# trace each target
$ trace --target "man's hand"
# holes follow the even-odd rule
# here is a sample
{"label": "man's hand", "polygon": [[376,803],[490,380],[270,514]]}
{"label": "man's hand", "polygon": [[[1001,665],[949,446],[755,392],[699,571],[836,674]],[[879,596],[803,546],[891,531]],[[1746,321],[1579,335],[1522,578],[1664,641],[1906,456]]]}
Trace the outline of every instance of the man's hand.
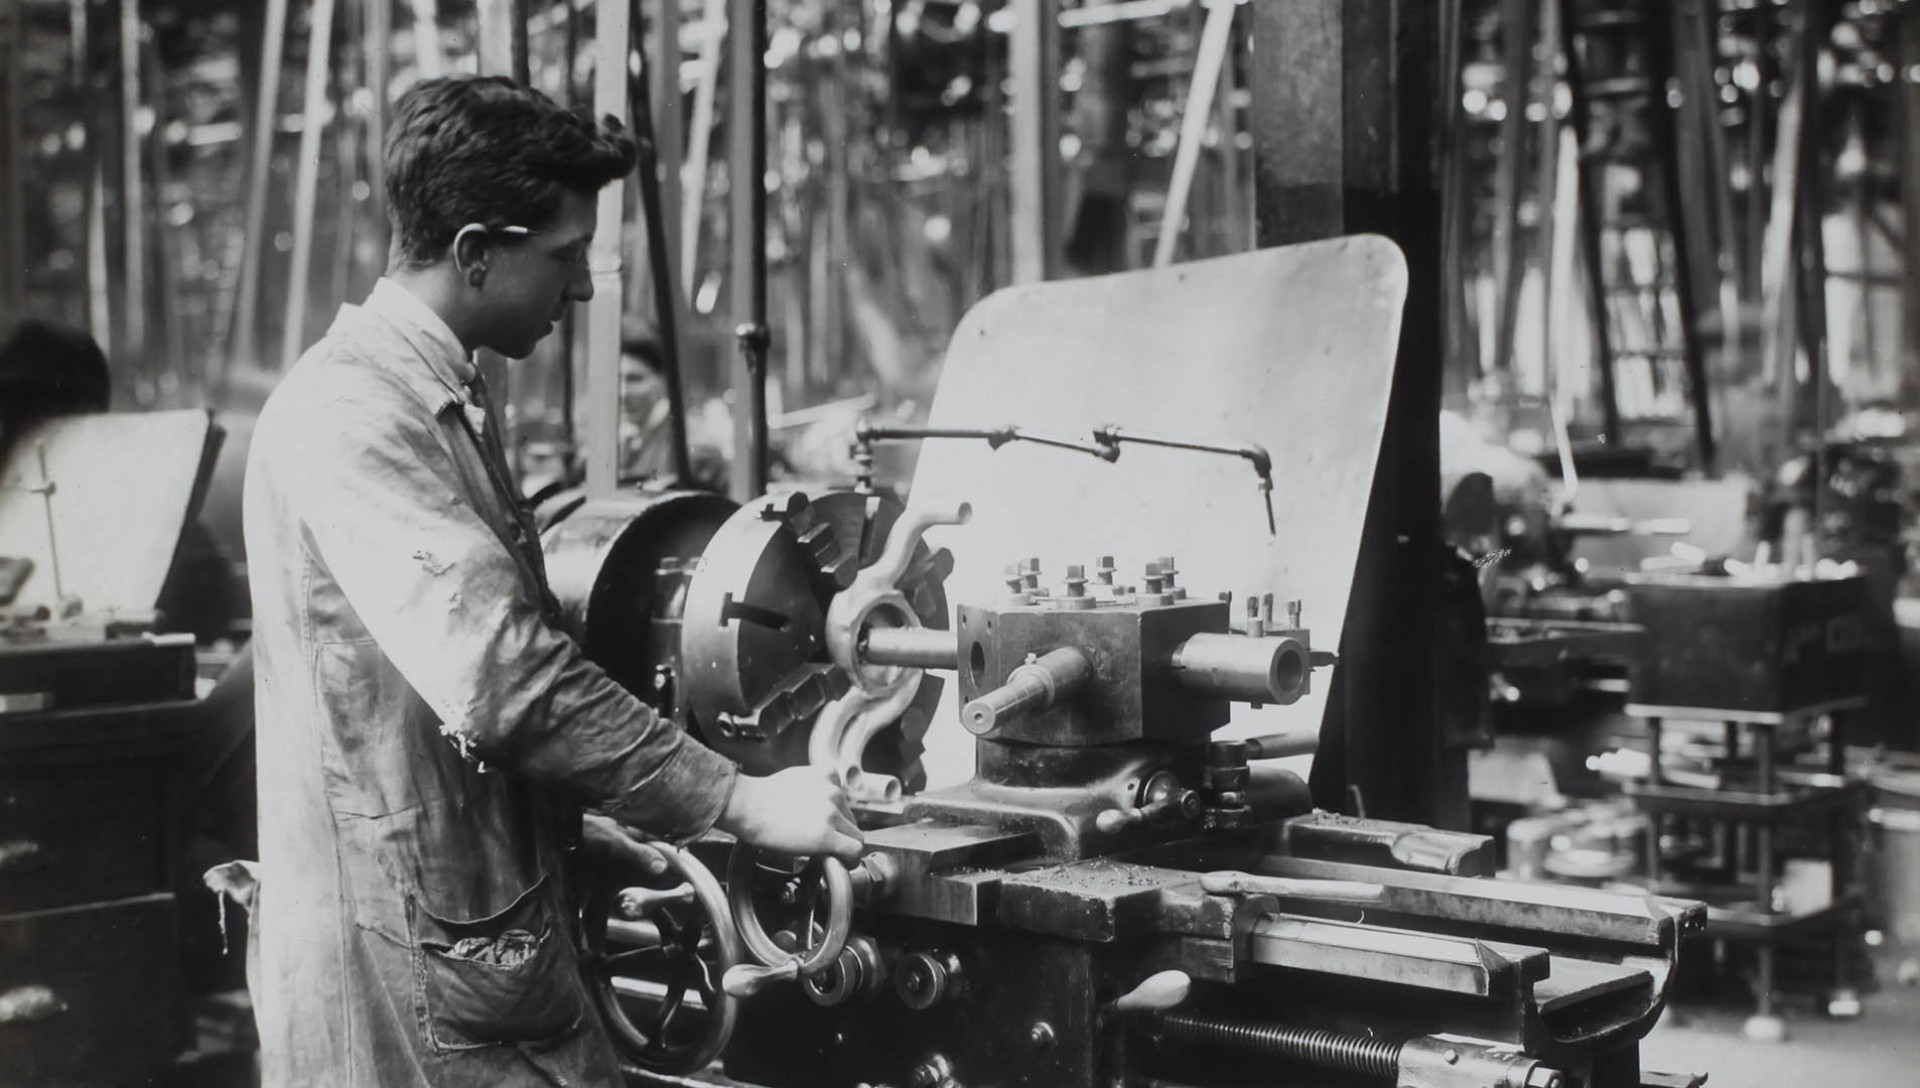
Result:
{"label": "man's hand", "polygon": [[805,766],[785,769],[765,778],[740,775],[717,826],[748,844],[777,853],[791,855],[830,854],[850,863],[858,860],[864,840],[851,812],[844,787],[837,773],[820,767]]}
{"label": "man's hand", "polygon": [[583,813],[583,851],[598,862],[632,867],[650,876],[663,875],[669,870],[669,863],[656,847],[640,839],[637,834],[611,818],[595,813]]}

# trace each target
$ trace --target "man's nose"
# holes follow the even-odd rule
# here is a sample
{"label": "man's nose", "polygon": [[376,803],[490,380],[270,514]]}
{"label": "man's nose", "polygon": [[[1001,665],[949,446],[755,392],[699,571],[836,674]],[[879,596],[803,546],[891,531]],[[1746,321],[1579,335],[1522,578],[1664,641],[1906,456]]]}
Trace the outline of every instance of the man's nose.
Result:
{"label": "man's nose", "polygon": [[566,296],[571,301],[577,303],[585,303],[591,301],[595,294],[595,290],[590,272],[584,271],[574,277],[569,285]]}

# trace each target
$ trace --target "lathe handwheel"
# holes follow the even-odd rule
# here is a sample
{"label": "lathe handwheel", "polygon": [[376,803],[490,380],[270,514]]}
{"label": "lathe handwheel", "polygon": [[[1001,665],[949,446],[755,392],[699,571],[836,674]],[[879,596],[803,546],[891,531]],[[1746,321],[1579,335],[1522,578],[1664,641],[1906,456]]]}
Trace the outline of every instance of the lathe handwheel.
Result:
{"label": "lathe handwheel", "polygon": [[[657,931],[658,943],[631,943],[623,937],[633,928],[617,918],[624,889],[635,885],[627,873],[606,869],[590,874],[583,907],[588,988],[621,1054],[645,1069],[665,1073],[691,1073],[709,1066],[727,1046],[736,1025],[739,1001],[724,992],[719,982],[726,971],[745,960],[725,892],[709,869],[688,851],[655,844],[670,863],[669,873],[650,882],[670,889],[684,884],[694,891],[690,903],[654,902],[643,923]],[[680,1032],[690,1014],[702,1018],[696,1031]],[[691,990],[704,1010],[695,1014],[686,1002]],[[651,1003],[651,1015],[635,1017],[633,1009]]]}
{"label": "lathe handwheel", "polygon": [[769,936],[759,917],[753,898],[758,851],[744,844],[734,846],[727,877],[727,892],[731,902],[735,925],[747,955],[767,966],[780,965],[800,954],[799,976],[808,978],[834,965],[850,933],[853,898],[851,878],[845,865],[834,857],[816,858],[826,895],[826,920],[809,917],[803,933],[817,925],[825,931],[820,942],[804,949],[784,949]]}

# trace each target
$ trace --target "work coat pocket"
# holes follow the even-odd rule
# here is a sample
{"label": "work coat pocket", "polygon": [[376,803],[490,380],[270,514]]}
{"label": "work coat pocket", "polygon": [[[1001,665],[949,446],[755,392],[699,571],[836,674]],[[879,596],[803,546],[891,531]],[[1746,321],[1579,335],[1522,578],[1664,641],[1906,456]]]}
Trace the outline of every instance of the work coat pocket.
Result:
{"label": "work coat pocket", "polygon": [[543,877],[504,910],[487,917],[464,921],[436,915],[416,898],[409,905],[422,1024],[430,1045],[441,1053],[496,1045],[551,1042],[575,1032],[586,1015],[585,995],[565,926],[555,917]]}

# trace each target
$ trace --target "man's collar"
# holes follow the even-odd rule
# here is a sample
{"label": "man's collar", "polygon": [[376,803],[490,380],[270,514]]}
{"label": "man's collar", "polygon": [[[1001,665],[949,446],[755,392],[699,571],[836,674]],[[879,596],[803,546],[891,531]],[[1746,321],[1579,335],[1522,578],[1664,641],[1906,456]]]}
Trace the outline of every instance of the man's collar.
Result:
{"label": "man's collar", "polygon": [[384,277],[377,281],[361,308],[363,312],[393,325],[427,362],[441,382],[463,402],[472,403],[469,387],[478,373],[477,367],[464,347],[443,319],[414,293],[396,280]]}

